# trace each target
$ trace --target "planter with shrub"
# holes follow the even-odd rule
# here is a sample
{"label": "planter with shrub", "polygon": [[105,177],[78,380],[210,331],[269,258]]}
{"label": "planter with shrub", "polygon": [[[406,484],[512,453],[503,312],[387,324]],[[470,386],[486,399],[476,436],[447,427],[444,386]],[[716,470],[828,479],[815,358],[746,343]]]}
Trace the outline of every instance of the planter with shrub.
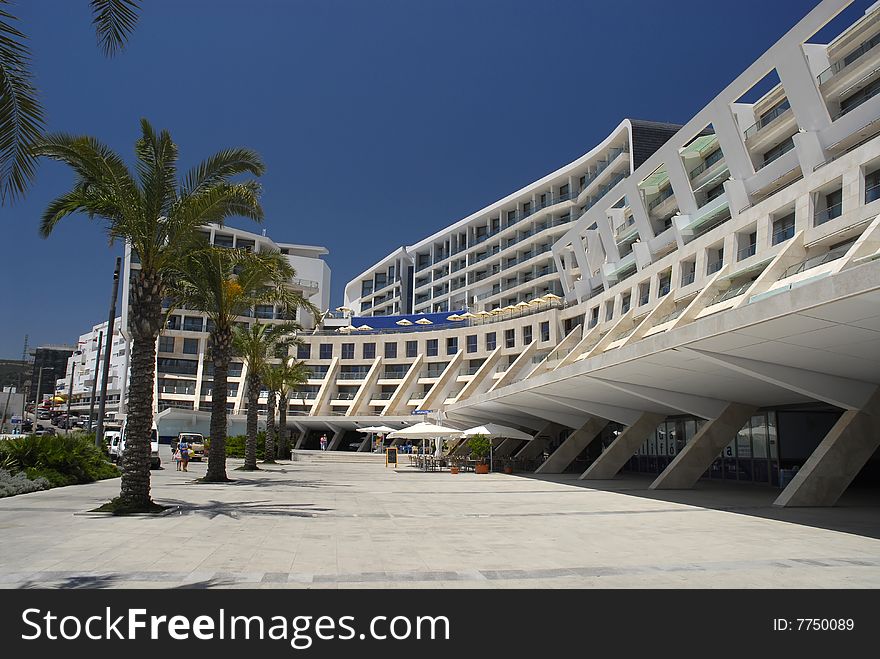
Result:
{"label": "planter with shrub", "polygon": [[486,459],[489,455],[491,448],[490,440],[486,435],[478,434],[472,436],[468,441],[468,446],[470,453],[470,457],[476,460],[475,472],[479,474],[489,474],[489,465]]}

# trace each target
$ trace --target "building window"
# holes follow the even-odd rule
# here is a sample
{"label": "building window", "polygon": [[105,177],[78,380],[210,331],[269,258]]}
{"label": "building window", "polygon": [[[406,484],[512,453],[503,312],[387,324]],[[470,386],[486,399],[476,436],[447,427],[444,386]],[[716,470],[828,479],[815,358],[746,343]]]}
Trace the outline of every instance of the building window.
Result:
{"label": "building window", "polygon": [[406,341],[406,358],[413,358],[417,356],[418,352],[418,345],[416,340]]}
{"label": "building window", "polygon": [[341,346],[341,359],[354,359],[354,343],[343,343]]}
{"label": "building window", "polygon": [[333,348],[333,344],[320,344],[319,351],[319,359],[332,359]]}
{"label": "building window", "polygon": [[486,334],[486,350],[491,351],[496,349],[496,332],[491,332]]}
{"label": "building window", "polygon": [[610,300],[605,303],[605,321],[609,321],[613,318],[614,305],[614,300]]}
{"label": "building window", "polygon": [[166,329],[176,330],[180,329],[181,325],[181,320],[180,316],[173,315],[168,318],[166,325]]}
{"label": "building window", "polygon": [[468,335],[466,338],[466,349],[468,353],[476,353],[478,350],[477,335]]}
{"label": "building window", "polygon": [[523,346],[530,344],[532,342],[533,334],[533,329],[531,325],[527,325],[522,328],[523,340]]}
{"label": "building window", "polygon": [[297,346],[297,359],[302,360],[310,359],[311,353],[311,343],[304,343]]}
{"label": "building window", "polygon": [[880,198],[880,169],[879,169],[865,175],[865,203],[870,203]]}
{"label": "building window", "polygon": [[201,332],[203,329],[203,319],[200,317],[190,317],[186,316],[188,317],[184,317],[183,330],[188,331],[194,331]]}
{"label": "building window", "polygon": [[545,321],[540,323],[540,333],[541,341],[544,342],[550,341],[550,325],[549,321]]}
{"label": "building window", "polygon": [[593,328],[598,324],[599,316],[599,307],[597,306],[591,309],[590,315],[590,319],[588,324],[588,328]]}
{"label": "building window", "polygon": [[183,345],[183,354],[198,354],[199,350],[199,339],[193,338],[184,338]]}
{"label": "building window", "polygon": [[384,343],[384,352],[385,358],[397,358],[397,345],[396,341],[391,343]]}
{"label": "building window", "polygon": [[376,353],[376,344],[371,342],[372,343],[364,343],[362,347],[362,355],[363,359],[375,359]]}
{"label": "building window", "polygon": [[160,336],[158,348],[159,352],[173,353],[175,341],[174,337],[168,336]]}
{"label": "building window", "polygon": [[515,329],[509,329],[505,331],[505,348],[511,348],[515,347]]}
{"label": "building window", "polygon": [[454,355],[458,350],[458,341],[457,337],[449,337],[446,341],[446,355]]}
{"label": "building window", "polygon": [[426,343],[426,354],[428,357],[437,356],[438,354],[438,339],[429,339]]}

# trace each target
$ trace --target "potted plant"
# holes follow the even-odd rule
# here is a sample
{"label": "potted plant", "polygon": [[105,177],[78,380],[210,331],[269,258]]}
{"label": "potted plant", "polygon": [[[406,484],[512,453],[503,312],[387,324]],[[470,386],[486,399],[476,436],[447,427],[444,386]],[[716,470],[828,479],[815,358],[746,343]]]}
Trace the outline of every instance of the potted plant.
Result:
{"label": "potted plant", "polygon": [[490,440],[486,435],[478,434],[472,436],[468,441],[468,447],[470,451],[470,456],[476,460],[475,472],[479,474],[489,474],[489,464],[485,461],[491,449]]}

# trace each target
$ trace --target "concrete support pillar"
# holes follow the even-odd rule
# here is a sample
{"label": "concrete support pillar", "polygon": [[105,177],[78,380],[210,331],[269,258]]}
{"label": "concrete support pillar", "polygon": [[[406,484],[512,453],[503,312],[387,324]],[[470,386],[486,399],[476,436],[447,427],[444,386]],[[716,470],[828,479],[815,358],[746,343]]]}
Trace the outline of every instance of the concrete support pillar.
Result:
{"label": "concrete support pillar", "polygon": [[303,445],[308,434],[308,429],[301,431],[296,441],[294,449],[298,450],[301,449]]}
{"label": "concrete support pillar", "polygon": [[346,433],[345,429],[334,429],[335,431],[333,436],[327,446],[327,450],[337,450],[343,439]]}
{"label": "concrete support pillar", "polygon": [[365,433],[362,441],[360,445],[357,450],[357,452],[366,452],[370,451],[372,445],[373,435],[369,433]]}
{"label": "concrete support pillar", "polygon": [[576,430],[536,469],[535,473],[563,473],[575,458],[598,436],[608,423],[606,419],[592,417]]}
{"label": "concrete support pillar", "polygon": [[529,460],[537,458],[543,451],[549,441],[549,437],[541,436],[542,437],[537,437],[530,441],[525,442],[525,445],[516,453],[515,457],[521,459]]}
{"label": "concrete support pillar", "polygon": [[627,461],[650,436],[664,419],[666,415],[654,413],[644,413],[631,425],[618,435],[593,464],[581,475],[579,479],[610,479],[614,478]]}
{"label": "concrete support pillar", "polygon": [[525,440],[506,438],[495,450],[493,455],[497,458],[505,458],[509,456],[517,450],[518,450]]}
{"label": "concrete support pillar", "polygon": [[774,503],[775,506],[785,507],[806,506],[833,506],[868,460],[880,446],[880,388],[878,388],[867,404],[861,410],[846,410]]}
{"label": "concrete support pillar", "polygon": [[695,436],[650,485],[648,489],[689,489],[696,483],[722,451],[736,436],[737,432],[749,421],[756,407],[731,402],[714,418],[706,422]]}

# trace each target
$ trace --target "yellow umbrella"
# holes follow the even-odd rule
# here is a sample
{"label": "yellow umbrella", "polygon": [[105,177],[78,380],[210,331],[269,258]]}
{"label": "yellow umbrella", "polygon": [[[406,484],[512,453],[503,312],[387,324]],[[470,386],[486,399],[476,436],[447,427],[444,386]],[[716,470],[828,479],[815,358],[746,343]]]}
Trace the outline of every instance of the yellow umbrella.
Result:
{"label": "yellow umbrella", "polygon": [[362,331],[368,331],[373,329],[372,327],[366,324],[364,324],[356,328],[357,330]]}
{"label": "yellow umbrella", "polygon": [[508,305],[508,306],[503,308],[502,311],[503,312],[515,311],[517,309],[516,306],[512,305]]}
{"label": "yellow umbrella", "polygon": [[475,318],[479,317],[478,316],[470,312],[466,312],[466,313],[460,315],[461,320],[467,320]]}
{"label": "yellow umbrella", "polygon": [[537,298],[529,301],[528,304],[537,306],[538,305],[545,304],[546,302],[547,301],[541,298]]}
{"label": "yellow umbrella", "polygon": [[550,301],[562,299],[559,296],[552,293],[548,293],[542,297],[545,298],[543,299]]}
{"label": "yellow umbrella", "polygon": [[420,318],[414,322],[417,324],[424,325],[429,325],[433,324],[432,321],[426,318]]}
{"label": "yellow umbrella", "polygon": [[413,324],[412,321],[409,320],[405,318],[404,318],[397,321],[396,322],[397,325],[402,326],[409,326]]}
{"label": "yellow umbrella", "polygon": [[494,308],[496,309],[492,309],[490,313],[493,315],[504,313],[505,309],[499,308]]}
{"label": "yellow umbrella", "polygon": [[462,317],[460,315],[454,314],[452,315],[447,317],[446,320],[455,322],[457,321],[461,321]]}
{"label": "yellow umbrella", "polygon": [[517,303],[516,307],[522,309],[527,308],[531,305],[528,302],[522,301],[518,303]]}
{"label": "yellow umbrella", "polygon": [[477,312],[476,316],[484,318],[492,315],[491,312],[484,310],[480,310],[482,311]]}

